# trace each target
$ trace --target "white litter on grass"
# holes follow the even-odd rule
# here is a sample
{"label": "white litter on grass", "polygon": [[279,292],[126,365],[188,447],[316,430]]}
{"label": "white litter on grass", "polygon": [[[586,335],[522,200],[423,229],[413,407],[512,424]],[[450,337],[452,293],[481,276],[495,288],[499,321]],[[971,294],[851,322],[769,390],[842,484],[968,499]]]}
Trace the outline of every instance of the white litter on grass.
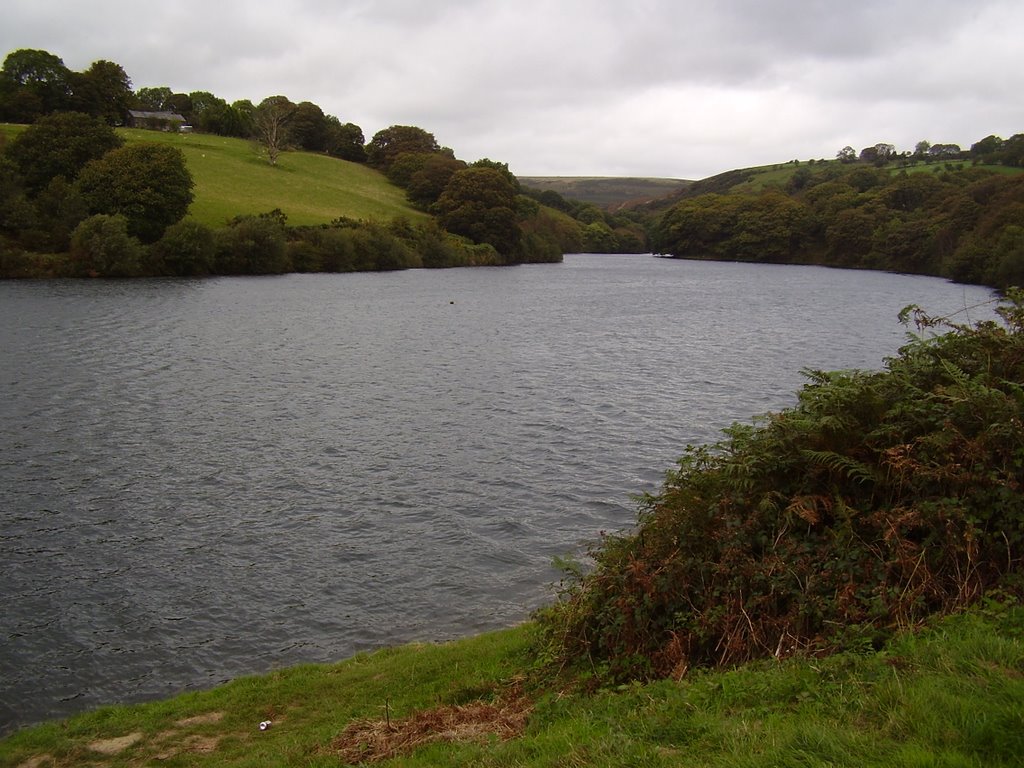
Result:
{"label": "white litter on grass", "polygon": [[267,730],[271,725],[271,720],[266,720],[259,723],[259,730],[263,731]]}

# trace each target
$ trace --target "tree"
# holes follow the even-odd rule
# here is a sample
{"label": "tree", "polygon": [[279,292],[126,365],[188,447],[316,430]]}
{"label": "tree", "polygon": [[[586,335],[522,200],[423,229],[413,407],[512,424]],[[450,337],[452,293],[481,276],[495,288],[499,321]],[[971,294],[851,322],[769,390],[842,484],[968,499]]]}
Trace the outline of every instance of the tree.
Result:
{"label": "tree", "polygon": [[962,151],[960,146],[956,144],[945,144],[939,143],[931,146],[928,152],[931,157],[942,158],[952,158],[959,157]]}
{"label": "tree", "polygon": [[182,114],[188,121],[192,125],[200,131],[212,133],[219,133],[217,129],[222,108],[228,107],[226,101],[217,97],[213,93],[202,91],[195,91],[188,94],[191,111]]}
{"label": "tree", "polygon": [[864,162],[868,162],[883,165],[891,160],[895,153],[895,149],[894,145],[885,143],[878,143],[876,145],[862,149],[858,159]]}
{"label": "tree", "polygon": [[350,123],[341,124],[339,118],[332,116],[327,116],[325,130],[325,150],[332,156],[353,162],[366,162],[367,158],[364,135],[362,129],[357,125]]}
{"label": "tree", "polygon": [[498,171],[507,178],[510,183],[517,194],[521,192],[521,187],[518,178],[511,172],[507,163],[503,163],[486,158],[482,158],[470,164],[470,167],[483,168],[491,168]]}
{"label": "tree", "polygon": [[522,234],[517,220],[516,207],[516,191],[508,179],[501,171],[488,167],[471,167],[454,173],[435,207],[442,226],[450,232],[470,238],[473,242],[491,244],[506,260],[514,256]]}
{"label": "tree", "polygon": [[327,131],[327,122],[326,117],[320,107],[310,102],[306,101],[295,105],[289,126],[289,135],[292,142],[297,146],[307,151],[316,152],[324,151],[326,147]]}
{"label": "tree", "polygon": [[7,150],[7,155],[15,164],[30,192],[37,192],[45,187],[55,177],[62,176],[70,182],[88,162],[100,158],[109,151],[122,146],[123,142],[110,127],[98,119],[82,113],[64,112],[42,117],[11,142]]}
{"label": "tree", "polygon": [[407,187],[413,175],[422,170],[428,159],[433,155],[426,153],[405,152],[397,156],[384,171],[389,181],[403,189]]}
{"label": "tree", "polygon": [[295,111],[295,105],[283,96],[273,96],[265,99],[255,108],[253,115],[253,123],[256,139],[266,151],[270,164],[275,166],[280,153],[286,148],[289,139],[288,128]]}
{"label": "tree", "polygon": [[231,103],[230,107],[238,122],[241,133],[234,134],[243,137],[252,137],[255,133],[255,117],[256,107],[249,99],[237,100]]}
{"label": "tree", "polygon": [[427,154],[443,151],[433,135],[421,128],[413,126],[394,125],[376,133],[366,148],[368,163],[386,171],[399,156],[406,153],[417,154]]}
{"label": "tree", "polygon": [[135,102],[138,108],[147,111],[171,111],[170,100],[173,93],[169,87],[163,86],[159,87],[144,87],[139,89],[135,94]]}
{"label": "tree", "polygon": [[88,216],[87,206],[75,187],[61,176],[57,176],[32,199],[35,215],[36,231],[21,231],[19,240],[27,248],[33,251],[58,253],[65,252],[68,248],[71,235],[81,221]]}
{"label": "tree", "polygon": [[217,135],[239,137],[249,137],[252,132],[251,114],[243,112],[221,100],[219,102],[210,106],[203,112],[200,124],[200,129]]}
{"label": "tree", "polygon": [[109,125],[121,125],[134,101],[130,79],[123,68],[114,62],[100,60],[95,62],[83,73],[75,73],[71,76],[72,94],[71,101],[76,109],[101,119]]}
{"label": "tree", "polygon": [[1002,144],[997,156],[1003,165],[1018,167],[1024,166],[1024,134],[1015,134],[1008,139]]}
{"label": "tree", "polygon": [[440,198],[452,177],[456,172],[465,168],[465,163],[454,158],[439,154],[428,155],[420,169],[413,173],[406,187],[406,195],[410,202],[417,206],[426,210]]}
{"label": "tree", "polygon": [[162,236],[166,228],[184,217],[193,199],[193,181],[186,165],[184,156],[178,148],[161,144],[144,143],[129,145],[108,153],[98,160],[91,161],[79,174],[77,185],[92,214],[119,214],[126,217],[128,233],[147,243],[154,242]]}
{"label": "tree", "polygon": [[188,118],[193,114],[193,106],[189,95],[182,93],[172,93],[167,99],[165,103],[165,109],[179,114]]}
{"label": "tree", "polygon": [[857,154],[853,147],[848,145],[841,149],[837,154],[837,159],[843,163],[853,163],[857,158]]}
{"label": "tree", "polygon": [[970,151],[975,157],[984,158],[999,151],[1003,144],[1003,140],[999,137],[994,135],[989,135],[971,146]]}
{"label": "tree", "polygon": [[991,281],[1000,287],[1017,286],[1024,285],[1024,227],[1016,225],[1007,225],[999,234],[993,254],[994,272]]}
{"label": "tree", "polygon": [[69,82],[71,74],[60,57],[43,50],[29,49],[20,49],[8,54],[0,71],[0,84],[6,86],[0,92],[4,97],[4,102],[0,107],[0,111],[5,119],[20,122],[31,122],[40,116],[67,109],[70,92]]}

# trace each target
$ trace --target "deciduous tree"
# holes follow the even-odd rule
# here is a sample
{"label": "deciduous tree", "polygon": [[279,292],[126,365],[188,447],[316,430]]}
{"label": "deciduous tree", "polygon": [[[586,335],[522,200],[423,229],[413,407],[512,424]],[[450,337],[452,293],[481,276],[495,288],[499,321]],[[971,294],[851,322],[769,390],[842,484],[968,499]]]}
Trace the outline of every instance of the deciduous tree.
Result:
{"label": "deciduous tree", "polygon": [[513,259],[522,234],[517,220],[516,207],[516,192],[508,178],[497,169],[486,167],[471,167],[457,172],[452,176],[444,192],[438,200],[436,206],[442,226],[450,232],[470,238],[473,242],[490,244],[506,259]]}
{"label": "deciduous tree", "polygon": [[295,112],[295,105],[285,97],[279,95],[266,98],[255,108],[253,115],[253,125],[256,138],[267,154],[268,159],[271,165],[275,165],[280,154],[287,146],[289,139],[288,129]]}
{"label": "deciduous tree", "polygon": [[394,125],[375,134],[366,148],[368,162],[373,166],[386,170],[401,155],[406,153],[417,154],[428,154],[443,151],[434,136],[422,128],[411,126]]}
{"label": "deciduous tree", "polygon": [[0,71],[0,94],[5,99],[0,106],[4,119],[19,122],[31,122],[40,116],[68,108],[71,74],[61,58],[44,50],[30,49],[20,49],[8,54]]}
{"label": "deciduous tree", "polygon": [[156,241],[162,236],[166,228],[184,217],[193,198],[193,181],[180,150],[170,145],[144,143],[129,145],[108,153],[98,160],[91,161],[78,176],[77,185],[91,212],[95,214],[120,214],[126,218],[129,233],[147,243]]}
{"label": "deciduous tree", "polygon": [[42,189],[55,177],[62,176],[68,180],[73,180],[88,162],[100,158],[109,151],[122,145],[123,141],[110,127],[97,118],[79,112],[63,112],[43,117],[20,134],[8,147],[7,154],[20,172],[29,191],[34,193]]}
{"label": "deciduous tree", "polygon": [[324,151],[326,147],[327,130],[327,122],[326,117],[321,108],[308,100],[295,105],[290,121],[289,128],[290,141],[296,146],[307,151],[316,152]]}
{"label": "deciduous tree", "polygon": [[130,79],[122,66],[110,61],[100,60],[95,62],[84,73],[73,73],[71,77],[72,94],[71,101],[75,109],[99,118],[110,125],[119,125],[123,123],[134,101]]}
{"label": "deciduous tree", "polygon": [[342,124],[338,118],[330,115],[326,117],[325,138],[325,150],[332,156],[353,162],[365,162],[367,158],[363,131],[359,126],[349,122]]}
{"label": "deciduous tree", "polygon": [[135,94],[135,102],[138,108],[147,111],[167,111],[171,109],[170,100],[173,92],[168,86],[161,86],[157,87],[145,87],[138,89]]}
{"label": "deciduous tree", "polygon": [[439,199],[454,174],[466,167],[465,163],[457,159],[440,154],[428,155],[420,169],[413,173],[406,187],[406,197],[415,205],[426,210]]}

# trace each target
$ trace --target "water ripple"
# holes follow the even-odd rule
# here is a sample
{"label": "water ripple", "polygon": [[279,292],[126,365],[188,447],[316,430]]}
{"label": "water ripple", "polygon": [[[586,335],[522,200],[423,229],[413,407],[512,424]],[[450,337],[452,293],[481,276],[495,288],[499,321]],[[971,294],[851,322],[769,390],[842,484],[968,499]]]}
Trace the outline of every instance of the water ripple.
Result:
{"label": "water ripple", "polygon": [[440,639],[516,622],[550,596],[552,556],[582,552],[602,531],[627,527],[636,515],[632,495],[655,490],[686,444],[715,440],[728,423],[792,403],[801,368],[875,367],[904,340],[895,313],[912,301],[940,314],[980,300],[988,292],[929,279],[809,268],[678,262],[645,257],[568,256],[564,264],[509,269],[195,280],[11,282],[0,284],[0,445],[0,577],[6,601],[0,624],[0,731],[106,703],[143,700],[300,662],[333,660],[361,650],[414,639]]}

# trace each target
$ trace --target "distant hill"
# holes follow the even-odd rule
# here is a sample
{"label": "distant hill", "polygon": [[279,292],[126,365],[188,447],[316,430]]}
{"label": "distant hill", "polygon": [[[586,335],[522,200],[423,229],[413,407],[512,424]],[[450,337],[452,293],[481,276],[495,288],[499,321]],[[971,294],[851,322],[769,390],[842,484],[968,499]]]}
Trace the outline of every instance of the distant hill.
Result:
{"label": "distant hill", "polygon": [[600,207],[613,210],[645,203],[678,193],[693,182],[687,180],[660,178],[614,177],[557,177],[517,176],[523,186],[542,191],[554,191],[566,198],[578,201],[592,203]]}

